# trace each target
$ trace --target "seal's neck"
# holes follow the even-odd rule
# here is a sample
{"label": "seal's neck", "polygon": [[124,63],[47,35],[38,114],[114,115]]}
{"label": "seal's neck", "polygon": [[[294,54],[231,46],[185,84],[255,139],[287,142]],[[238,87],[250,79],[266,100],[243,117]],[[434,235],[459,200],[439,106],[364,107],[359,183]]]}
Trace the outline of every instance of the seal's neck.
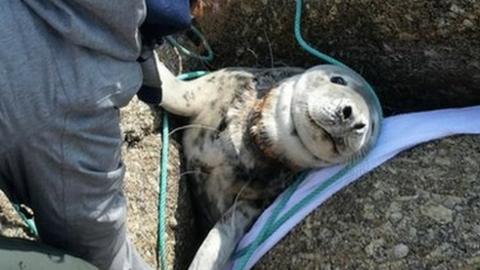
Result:
{"label": "seal's neck", "polygon": [[271,104],[270,103],[276,94],[271,92],[274,90],[271,90],[261,98],[257,100],[249,116],[248,127],[251,142],[255,151],[265,158],[261,161],[271,164],[279,164],[287,167],[295,171],[299,171],[300,169],[297,165],[287,161],[279,151],[278,147],[275,146],[275,137],[270,135],[266,128],[265,121],[268,121],[266,115],[271,113],[269,108]]}
{"label": "seal's neck", "polygon": [[329,165],[315,158],[299,138],[297,133],[292,115],[292,102],[294,93],[295,79],[282,82],[279,86],[272,89],[264,96],[257,101],[250,115],[249,128],[249,133],[255,143],[265,156],[277,160],[286,166],[296,171],[311,168]]}

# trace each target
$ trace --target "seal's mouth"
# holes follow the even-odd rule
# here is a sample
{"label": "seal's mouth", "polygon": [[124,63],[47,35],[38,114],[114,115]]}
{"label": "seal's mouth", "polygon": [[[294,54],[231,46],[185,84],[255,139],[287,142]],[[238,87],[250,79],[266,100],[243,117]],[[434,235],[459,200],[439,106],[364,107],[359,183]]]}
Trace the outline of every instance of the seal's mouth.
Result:
{"label": "seal's mouth", "polygon": [[324,128],[323,128],[319,122],[314,119],[308,111],[306,113],[307,120],[308,119],[314,128],[318,129],[323,132],[324,138],[326,139],[331,143],[333,147],[333,152],[334,150],[335,154],[340,154],[336,141],[332,135]]}

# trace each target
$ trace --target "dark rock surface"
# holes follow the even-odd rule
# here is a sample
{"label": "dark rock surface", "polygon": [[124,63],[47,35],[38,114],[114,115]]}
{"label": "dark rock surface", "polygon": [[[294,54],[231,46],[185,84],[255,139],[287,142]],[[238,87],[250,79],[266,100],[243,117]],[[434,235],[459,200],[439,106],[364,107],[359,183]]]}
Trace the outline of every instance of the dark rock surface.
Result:
{"label": "dark rock surface", "polygon": [[[322,51],[340,60],[359,72],[376,88],[387,114],[419,110],[480,104],[480,1],[470,0],[407,1],[357,0],[306,0],[303,18],[303,28],[304,38],[312,45]],[[295,40],[293,26],[295,7],[295,1],[275,0],[243,0],[241,1],[221,1],[215,12],[208,13],[198,21],[217,55],[211,67],[216,68],[227,66],[258,66],[265,67],[285,65],[305,67],[321,63],[318,59],[302,50]]]}

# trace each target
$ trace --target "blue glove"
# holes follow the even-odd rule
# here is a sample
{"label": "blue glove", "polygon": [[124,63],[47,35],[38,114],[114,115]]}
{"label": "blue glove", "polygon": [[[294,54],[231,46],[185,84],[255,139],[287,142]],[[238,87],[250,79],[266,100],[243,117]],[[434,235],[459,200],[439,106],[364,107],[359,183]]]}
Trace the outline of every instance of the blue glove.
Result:
{"label": "blue glove", "polygon": [[167,35],[173,34],[175,32],[189,28],[191,24],[190,0],[146,0],[147,12],[146,18],[140,29],[145,42],[152,44],[156,43],[160,43],[161,38]]}
{"label": "blue glove", "polygon": [[152,55],[154,47],[162,42],[163,37],[188,28],[190,27],[192,20],[190,9],[190,0],[146,0],[147,12],[146,18],[140,29],[142,35],[143,51],[139,59],[142,67],[144,78],[143,84],[137,94],[138,98],[143,101],[150,104],[159,104],[162,99],[162,94],[161,81],[157,73],[156,64],[156,60]]}

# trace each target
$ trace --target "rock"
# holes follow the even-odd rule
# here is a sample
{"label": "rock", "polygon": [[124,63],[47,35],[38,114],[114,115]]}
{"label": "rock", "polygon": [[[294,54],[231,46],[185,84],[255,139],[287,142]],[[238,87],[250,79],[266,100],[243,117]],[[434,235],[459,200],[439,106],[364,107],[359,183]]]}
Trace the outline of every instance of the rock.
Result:
{"label": "rock", "polygon": [[472,230],[476,235],[480,236],[480,225],[477,225],[473,226]]}
{"label": "rock", "polygon": [[466,19],[463,21],[463,25],[467,28],[473,28],[475,26],[473,22],[468,19]]}
{"label": "rock", "polygon": [[433,219],[437,222],[441,224],[444,224],[452,222],[453,218],[453,211],[441,205],[429,205],[431,206],[422,207],[421,211],[423,215],[425,215]]}
{"label": "rock", "polygon": [[367,255],[375,259],[375,261],[380,262],[385,256],[384,252],[385,240],[382,238],[378,239],[376,239],[372,241],[366,246],[364,250],[366,254]]}
{"label": "rock", "polygon": [[[158,202],[161,142],[161,113],[159,109],[145,104],[134,98],[129,105],[121,110],[121,125],[125,140],[122,154],[127,168],[125,180],[125,194],[128,200],[128,227],[133,241],[140,253],[152,266],[157,264],[157,210]],[[186,269],[196,250],[199,241],[195,239],[196,232],[194,223],[192,206],[187,185],[180,173],[181,165],[181,156],[179,138],[174,133],[170,140],[167,191],[167,257],[169,268],[174,269]],[[172,129],[178,124],[174,118],[170,117]]]}
{"label": "rock", "polygon": [[409,247],[403,244],[397,244],[393,249],[393,254],[396,259],[400,259],[406,257],[408,255],[409,251]]}
{"label": "rock", "polygon": [[390,215],[390,221],[393,223],[397,223],[401,220],[403,216],[401,212],[395,212]]}
{"label": "rock", "polygon": [[[313,269],[321,265],[328,265],[334,269],[476,269],[480,252],[480,229],[478,224],[480,209],[480,184],[477,179],[480,174],[480,136],[456,136],[428,143],[404,152],[335,195],[312,213],[261,259],[254,269]],[[298,255],[306,253],[316,253],[319,257],[314,261]],[[307,226],[314,237],[309,238],[301,237],[302,231]],[[438,157],[450,160],[449,165],[443,165],[433,161]],[[394,215],[403,216],[398,220],[391,220]],[[324,232],[330,232],[327,239]],[[465,162],[472,159],[476,162]],[[290,263],[295,258],[295,264]]]}
{"label": "rock", "polygon": [[[480,103],[480,2],[464,0],[417,1],[411,0],[390,2],[370,0],[357,1],[353,0],[305,0],[302,24],[304,37],[308,43],[322,51],[344,62],[365,76],[376,89],[387,114],[436,108],[472,105]],[[293,22],[295,10],[295,1],[259,0],[243,0],[241,1],[213,1],[219,3],[219,7],[198,20],[200,25],[213,48],[217,57],[209,66],[214,69],[228,66],[255,66],[259,67],[282,66],[308,66],[321,63],[318,59],[302,50],[294,38]]]}

